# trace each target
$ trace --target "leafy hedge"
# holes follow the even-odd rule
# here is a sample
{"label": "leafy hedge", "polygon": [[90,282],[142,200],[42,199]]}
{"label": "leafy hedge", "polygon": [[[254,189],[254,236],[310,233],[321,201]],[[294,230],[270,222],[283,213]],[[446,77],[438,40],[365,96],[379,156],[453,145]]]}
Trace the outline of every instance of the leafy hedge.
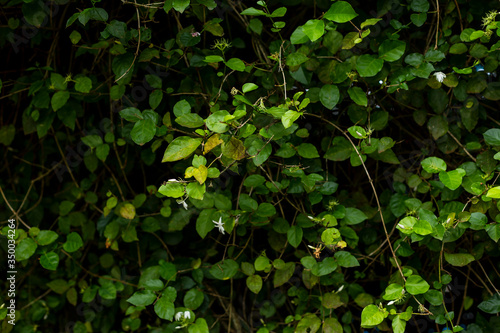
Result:
{"label": "leafy hedge", "polygon": [[[497,79],[500,43],[497,1],[423,0],[362,2],[350,1],[264,1],[168,0],[164,2],[0,0],[5,21],[0,28],[0,44],[4,59],[0,142],[4,145],[1,186],[1,221],[16,220],[17,295],[16,325],[12,327],[6,306],[1,308],[2,332],[262,332],[359,332],[362,327],[368,331],[427,332],[431,329],[471,332],[498,332],[500,304],[499,283],[500,191],[498,184],[500,152],[500,84]],[[0,294],[2,304],[10,301],[6,291]],[[2,241],[3,258],[7,257],[7,243]],[[6,222],[1,234],[8,234]]]}

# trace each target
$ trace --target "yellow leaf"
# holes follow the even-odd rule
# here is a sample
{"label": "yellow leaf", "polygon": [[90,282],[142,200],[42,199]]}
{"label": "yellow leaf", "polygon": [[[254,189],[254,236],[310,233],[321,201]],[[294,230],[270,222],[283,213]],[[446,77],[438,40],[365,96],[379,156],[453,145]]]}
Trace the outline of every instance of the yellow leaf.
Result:
{"label": "yellow leaf", "polygon": [[204,150],[203,154],[205,154],[207,153],[217,146],[223,143],[223,140],[221,139],[219,134],[214,134],[207,140],[204,146]]}
{"label": "yellow leaf", "polygon": [[204,165],[200,165],[198,168],[194,168],[192,174],[199,183],[202,184],[204,183],[207,177],[208,173],[208,169]]}
{"label": "yellow leaf", "polygon": [[126,203],[120,208],[120,212],[119,210],[121,216],[126,219],[133,219],[135,216],[135,212],[136,214],[135,208],[132,204],[128,203]]}

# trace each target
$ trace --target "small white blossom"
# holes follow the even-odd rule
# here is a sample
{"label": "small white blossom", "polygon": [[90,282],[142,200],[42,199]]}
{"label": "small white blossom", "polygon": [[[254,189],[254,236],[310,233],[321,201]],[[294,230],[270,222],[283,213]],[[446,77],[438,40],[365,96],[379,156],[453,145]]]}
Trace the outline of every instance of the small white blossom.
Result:
{"label": "small white blossom", "polygon": [[199,37],[200,35],[200,33],[198,32],[194,32],[190,34],[192,35],[191,36],[194,38],[195,37]]}
{"label": "small white blossom", "polygon": [[215,221],[215,220],[212,221],[219,230],[219,232],[223,234],[223,235],[225,234],[224,230],[225,232],[223,225],[225,224],[222,221],[222,216],[221,218],[220,216],[219,221]]}
{"label": "small white blossom", "polygon": [[179,199],[175,201],[179,204],[182,205],[185,210],[189,209],[188,208],[188,206],[186,202],[184,202],[188,199],[187,197],[183,200]]}
{"label": "small white blossom", "polygon": [[433,74],[438,82],[443,82],[443,80],[447,77],[445,76],[447,75],[442,72],[436,72]]}
{"label": "small white blossom", "polygon": [[389,303],[387,304],[388,306],[393,304],[397,301],[392,300],[394,301],[387,302]]}
{"label": "small white blossom", "polygon": [[337,293],[343,290],[344,289],[344,285],[342,285],[337,291]]}
{"label": "small white blossom", "polygon": [[407,228],[403,225],[399,223],[397,226],[402,229],[406,229]]}
{"label": "small white blossom", "polygon": [[183,317],[184,313],[183,315],[183,312],[179,312],[175,314],[175,319],[176,321],[180,321]]}
{"label": "small white blossom", "polygon": [[184,318],[186,319],[190,319],[191,318],[190,315],[190,311],[185,311],[184,314]]}
{"label": "small white blossom", "polygon": [[168,182],[180,182],[176,179],[168,179]]}
{"label": "small white blossom", "polygon": [[310,216],[307,217],[311,220],[314,220],[314,217]]}
{"label": "small white blossom", "polygon": [[179,329],[183,328],[183,326],[176,326],[175,329]]}

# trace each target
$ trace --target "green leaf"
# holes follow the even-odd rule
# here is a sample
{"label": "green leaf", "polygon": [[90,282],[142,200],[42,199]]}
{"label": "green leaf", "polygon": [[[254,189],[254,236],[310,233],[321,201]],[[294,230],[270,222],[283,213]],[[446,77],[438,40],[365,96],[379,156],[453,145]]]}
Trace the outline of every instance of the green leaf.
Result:
{"label": "green leaf", "polygon": [[257,211],[256,212],[257,215],[263,217],[268,217],[272,216],[276,214],[276,210],[274,206],[272,204],[268,203],[261,203],[258,207]]}
{"label": "green leaf", "polygon": [[461,54],[467,52],[468,48],[467,48],[466,44],[462,43],[456,43],[451,46],[449,50],[449,53],[454,54]]}
{"label": "green leaf", "polygon": [[348,130],[351,135],[352,136],[357,139],[361,139],[366,138],[367,134],[364,128],[363,128],[359,126],[352,126],[348,128]]}
{"label": "green leaf", "polygon": [[45,253],[40,257],[40,264],[46,269],[55,271],[57,269],[59,262],[59,255],[52,251]]}
{"label": "green leaf", "polygon": [[455,266],[462,267],[467,265],[475,260],[474,256],[468,253],[458,253],[454,254],[445,252],[444,255],[446,261],[453,266]]}
{"label": "green leaf", "polygon": [[462,179],[465,175],[465,170],[458,168],[458,169],[447,172],[443,171],[442,170],[439,174],[439,178],[442,183],[451,190],[455,190],[455,189],[459,188],[462,183]]}
{"label": "green leaf", "polygon": [[365,54],[361,56],[357,59],[356,65],[356,69],[361,77],[372,77],[379,73],[382,69],[385,60],[375,58],[370,55]]}
{"label": "green leaf", "polygon": [[227,280],[233,277],[238,271],[239,266],[237,262],[232,259],[226,259],[222,261],[220,261],[212,266],[209,271],[211,275],[213,275],[215,279],[223,280]]}
{"label": "green leaf", "polygon": [[252,275],[247,277],[246,282],[247,287],[255,294],[258,294],[262,288],[263,283],[262,280],[261,276],[257,275]]}
{"label": "green leaf", "polygon": [[279,7],[279,8],[273,11],[270,15],[266,15],[267,17],[271,17],[273,18],[278,17],[282,17],[286,14],[287,10],[287,8],[285,7]]}
{"label": "green leaf", "polygon": [[81,248],[83,245],[83,241],[80,235],[76,232],[71,232],[67,237],[66,241],[63,245],[64,250],[70,253],[74,252]]}
{"label": "green leaf", "polygon": [[159,189],[158,188],[158,192],[164,195],[169,197],[176,198],[182,197],[185,193],[185,188],[183,184],[179,183],[168,182],[168,183],[161,185]]}
{"label": "green leaf", "polygon": [[353,8],[348,2],[344,1],[338,1],[331,5],[330,9],[325,13],[324,18],[333,21],[337,23],[345,23],[349,21],[358,16],[358,15]]}
{"label": "green leaf", "polygon": [[58,234],[56,232],[49,230],[41,230],[36,237],[36,240],[39,245],[43,246],[48,245],[54,242],[58,238]]}
{"label": "green leaf", "polygon": [[124,119],[131,122],[136,122],[142,119],[143,119],[143,117],[139,109],[133,107],[129,107],[129,108],[124,109],[119,112],[120,116]]}
{"label": "green leaf", "polygon": [[385,300],[393,300],[401,298],[401,297],[404,293],[403,286],[397,283],[393,283],[389,285],[386,288],[382,297]]}
{"label": "green leaf", "polygon": [[67,91],[58,91],[52,96],[51,101],[51,105],[53,110],[56,111],[63,107],[66,104],[70,97],[70,93]]}
{"label": "green leaf", "polygon": [[239,71],[241,72],[245,70],[245,64],[241,59],[237,58],[232,58],[226,62],[226,65],[233,70]]}
{"label": "green leaf", "polygon": [[360,266],[359,262],[358,261],[353,255],[348,252],[344,251],[339,251],[335,253],[334,257],[336,260],[339,266],[348,268]]}
{"label": "green leaf", "polygon": [[180,125],[189,128],[197,128],[203,126],[205,123],[204,119],[197,114],[193,113],[186,113],[188,114],[184,114],[181,116],[176,118],[175,121],[176,122]]}
{"label": "green leaf", "polygon": [[292,277],[295,270],[295,263],[293,262],[289,262],[285,264],[284,268],[276,270],[274,274],[273,280],[273,284],[274,288],[276,288],[282,285],[289,281],[291,277]]}
{"label": "green leaf", "polygon": [[173,112],[176,117],[181,117],[182,115],[189,114],[191,111],[191,105],[185,100],[181,100],[174,105]]}
{"label": "green leaf", "polygon": [[440,306],[443,302],[443,294],[441,291],[437,290],[431,290],[433,289],[426,291],[425,295],[424,295],[426,300],[432,305],[436,306]]}
{"label": "green leaf", "polygon": [[302,28],[304,32],[309,38],[313,43],[315,41],[322,37],[324,33],[325,27],[324,21],[322,20],[312,19],[314,20],[308,20],[302,27]]}
{"label": "green leaf", "polygon": [[290,42],[293,44],[301,44],[306,43],[310,41],[306,34],[303,31],[302,26],[298,26],[300,27],[297,27],[290,37]]}
{"label": "green leaf", "polygon": [[403,55],[406,49],[406,43],[402,41],[396,40],[385,40],[379,47],[378,51],[379,53],[379,58],[385,61],[392,62],[400,59]]}
{"label": "green leaf", "polygon": [[183,13],[186,8],[190,5],[190,0],[173,0],[172,3],[172,7],[177,11],[181,13]]}
{"label": "green leaf", "polygon": [[438,173],[444,171],[446,171],[447,167],[446,163],[441,158],[435,157],[428,157],[421,162],[421,164],[424,170],[429,173]]}
{"label": "green leaf", "polygon": [[116,299],[117,291],[117,289],[113,282],[109,281],[105,281],[99,288],[98,293],[103,299],[112,300]]}
{"label": "green leaf", "polygon": [[174,317],[175,311],[175,307],[173,302],[169,300],[169,298],[165,296],[161,296],[156,302],[154,306],[155,313],[157,314],[160,319],[162,319],[172,321]]}
{"label": "green leaf", "polygon": [[192,324],[188,326],[188,333],[204,333],[209,332],[209,328],[207,323],[205,319],[201,318],[197,318],[195,323]]}
{"label": "green leaf", "polygon": [[196,230],[200,236],[201,238],[205,238],[206,236],[215,226],[213,222],[213,213],[216,211],[213,209],[205,209],[203,210],[202,210],[196,221]]}
{"label": "green leaf", "polygon": [[351,208],[346,208],[346,211],[344,221],[347,225],[353,225],[358,224],[366,220],[367,216],[360,210],[356,208],[353,208],[349,207]]}
{"label": "green leaf", "polygon": [[85,93],[89,93],[91,91],[92,87],[92,83],[91,79],[85,76],[80,76],[75,79],[75,90],[79,92]]}
{"label": "green leaf", "polygon": [[302,240],[303,236],[303,231],[301,227],[295,225],[295,226],[290,227],[287,232],[287,238],[289,243],[295,248],[297,248],[300,244]]}
{"label": "green leaf", "polygon": [[153,139],[156,132],[156,127],[154,122],[150,119],[143,119],[136,122],[130,134],[132,139],[136,144],[141,145],[145,144]]}
{"label": "green leaf", "polygon": [[431,49],[427,51],[424,57],[425,60],[431,62],[438,62],[442,60],[446,57],[444,53],[438,50]]}
{"label": "green leaf", "polygon": [[335,161],[342,161],[347,159],[351,156],[351,152],[353,151],[352,145],[350,143],[345,137],[341,136],[335,136],[330,147],[326,153],[325,152],[324,158]]}
{"label": "green leaf", "polygon": [[319,94],[319,98],[321,102],[327,109],[331,110],[336,106],[340,99],[340,92],[337,86],[328,84],[326,84],[322,86]]}
{"label": "green leaf", "polygon": [[403,333],[405,332],[406,324],[407,323],[405,320],[401,319],[401,317],[402,316],[398,315],[392,319],[392,328],[394,333]]}
{"label": "green leaf", "polygon": [[228,128],[228,126],[225,122],[225,117],[229,115],[229,112],[225,110],[220,110],[222,111],[217,111],[211,114],[205,121],[207,126],[211,131],[222,134],[226,132]]}
{"label": "green leaf", "polygon": [[258,89],[258,86],[256,84],[252,83],[244,83],[242,87],[242,92],[245,93]]}
{"label": "green leaf", "polygon": [[431,224],[427,221],[418,219],[413,226],[413,230],[416,234],[424,236],[432,233],[433,231]]}
{"label": "green leaf", "polygon": [[363,309],[361,316],[361,326],[364,327],[369,328],[380,324],[385,318],[384,312],[381,311],[376,305],[370,304]]}
{"label": "green leaf", "polygon": [[266,181],[264,177],[260,175],[252,175],[248,177],[247,177],[244,182],[243,185],[249,187],[256,187],[261,185],[265,183],[265,181]]}
{"label": "green leaf", "polygon": [[266,13],[262,10],[256,9],[252,7],[250,7],[244,10],[239,14],[243,15],[260,16],[266,16]]}
{"label": "green leaf", "polygon": [[296,66],[300,65],[305,62],[309,60],[309,58],[305,55],[304,54],[299,52],[289,54],[286,58],[286,65],[289,66]]}
{"label": "green leaf", "polygon": [[425,13],[420,13],[416,14],[416,13],[411,14],[410,18],[413,24],[414,24],[418,27],[420,27],[426,22],[427,18],[427,13],[423,12]]}
{"label": "green leaf", "polygon": [[186,194],[190,197],[194,199],[201,200],[203,200],[204,195],[206,191],[206,185],[204,184],[200,184],[197,182],[192,182],[194,183],[189,183],[186,187]]}
{"label": "green leaf", "polygon": [[[98,135],[87,135],[89,136],[82,137],[82,142],[91,148],[95,148],[103,144],[102,138]],[[67,211],[71,210],[72,207]],[[65,215],[61,213],[63,212],[60,213],[63,215]]]}
{"label": "green leaf", "polygon": [[25,238],[18,243],[15,249],[15,252],[16,260],[19,261],[25,260],[29,258],[34,254],[36,249],[37,249],[37,244],[30,238]]}
{"label": "green leaf", "polygon": [[36,27],[36,28],[40,28],[44,21],[47,17],[47,13],[51,11],[50,10],[43,1],[32,1],[26,2],[22,4],[22,13],[26,22]]}
{"label": "green leaf", "polygon": [[286,129],[293,125],[293,122],[299,118],[302,114],[301,112],[293,111],[290,110],[290,111],[285,112],[281,119],[284,127]]}
{"label": "green leaf", "polygon": [[327,245],[333,245],[337,242],[335,241],[341,237],[339,230],[335,228],[328,228],[324,230],[321,235],[321,241]]}
{"label": "green leaf", "polygon": [[244,158],[245,156],[245,149],[244,145],[242,141],[235,138],[236,137],[231,137],[231,139],[227,142],[222,145],[222,150],[223,156],[236,160],[240,160]]}
{"label": "green leaf", "polygon": [[103,145],[99,145],[96,149],[96,155],[100,160],[104,162],[109,154],[110,148],[111,147],[107,144],[101,144]]}
{"label": "green leaf", "polygon": [[420,12],[428,12],[430,5],[428,1],[429,0],[412,0],[410,6],[413,11]]}
{"label": "green leaf", "polygon": [[163,157],[162,162],[171,162],[180,160],[188,157],[198,148],[202,141],[202,138],[193,138],[186,136],[182,136],[173,140],[166,149]]}
{"label": "green leaf", "polygon": [[313,144],[307,143],[302,143],[297,147],[296,147],[298,155],[305,158],[311,159],[320,157],[316,148]]}
{"label": "green leaf", "polygon": [[156,296],[153,291],[149,290],[140,290],[135,292],[132,296],[127,299],[127,303],[128,302],[136,306],[147,306],[151,304],[156,300]]}
{"label": "green leaf", "polygon": [[46,284],[51,290],[59,294],[62,294],[67,291],[70,287],[67,281],[66,281],[62,279],[54,279]]}
{"label": "green leaf", "polygon": [[492,128],[483,133],[483,136],[486,143],[492,146],[500,146],[500,129],[494,128]]}
{"label": "green leaf", "polygon": [[487,313],[492,314],[498,314],[500,311],[500,295],[496,294],[492,295],[488,300],[481,302],[478,306],[479,309]]}
{"label": "green leaf", "polygon": [[0,143],[4,144],[5,146],[9,146],[13,141],[15,136],[16,130],[15,126],[12,124],[8,124],[10,125],[2,126],[0,129]]}
{"label": "green leaf", "polygon": [[163,91],[162,93],[161,89],[155,89],[149,96],[149,104],[151,108],[151,109],[155,110],[160,104],[162,100],[163,96]]}
{"label": "green leaf", "polygon": [[348,93],[351,99],[357,104],[361,106],[367,106],[368,102],[367,96],[365,92],[359,87],[351,87],[348,89]]}
{"label": "green leaf", "polygon": [[200,307],[203,302],[204,298],[204,293],[199,290],[195,288],[191,288],[193,289],[188,290],[184,296],[183,302],[185,307],[186,307],[194,311],[195,310]]}
{"label": "green leaf", "polygon": [[491,239],[497,243],[500,238],[500,225],[498,224],[489,224],[491,225],[487,225],[485,229],[490,237]]}
{"label": "green leaf", "polygon": [[412,275],[406,280],[405,287],[405,288],[410,294],[415,295],[422,294],[428,291],[430,287],[428,283],[421,277],[418,275]]}

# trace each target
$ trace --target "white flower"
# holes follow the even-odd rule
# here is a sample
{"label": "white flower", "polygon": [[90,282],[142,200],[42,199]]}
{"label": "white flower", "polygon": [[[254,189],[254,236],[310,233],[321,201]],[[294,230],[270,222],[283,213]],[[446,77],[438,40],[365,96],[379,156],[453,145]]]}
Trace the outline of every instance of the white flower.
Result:
{"label": "white flower", "polygon": [[190,319],[190,311],[185,311],[184,314],[184,318],[186,319]]}
{"label": "white flower", "polygon": [[212,221],[219,230],[220,233],[225,234],[223,225],[225,224],[222,221],[222,216],[221,218],[220,216],[219,221],[214,221],[214,220]]}
{"label": "white flower", "polygon": [[180,182],[178,180],[174,179],[168,179],[168,182]]}
{"label": "white flower", "polygon": [[176,326],[175,329],[179,329],[183,328],[183,326]]}
{"label": "white flower", "polygon": [[189,198],[187,197],[183,200],[179,199],[175,201],[179,204],[182,205],[185,210],[189,209],[188,208],[188,206],[186,202],[185,201]]}
{"label": "white flower", "polygon": [[337,291],[337,293],[343,290],[344,289],[344,285],[342,285]]}
{"label": "white flower", "polygon": [[310,216],[307,217],[311,220],[314,220],[314,217]]}
{"label": "white flower", "polygon": [[394,301],[387,302],[389,303],[387,304],[388,306],[393,304],[397,301],[392,300]]}
{"label": "white flower", "polygon": [[403,225],[399,223],[397,226],[402,229],[406,229],[407,228]]}
{"label": "white flower", "polygon": [[436,72],[433,74],[438,82],[443,82],[443,80],[447,77],[445,76],[447,75],[442,72]]}
{"label": "white flower", "polygon": [[175,314],[175,319],[176,321],[180,321],[183,317],[184,313],[183,315],[183,312],[179,312]]}

